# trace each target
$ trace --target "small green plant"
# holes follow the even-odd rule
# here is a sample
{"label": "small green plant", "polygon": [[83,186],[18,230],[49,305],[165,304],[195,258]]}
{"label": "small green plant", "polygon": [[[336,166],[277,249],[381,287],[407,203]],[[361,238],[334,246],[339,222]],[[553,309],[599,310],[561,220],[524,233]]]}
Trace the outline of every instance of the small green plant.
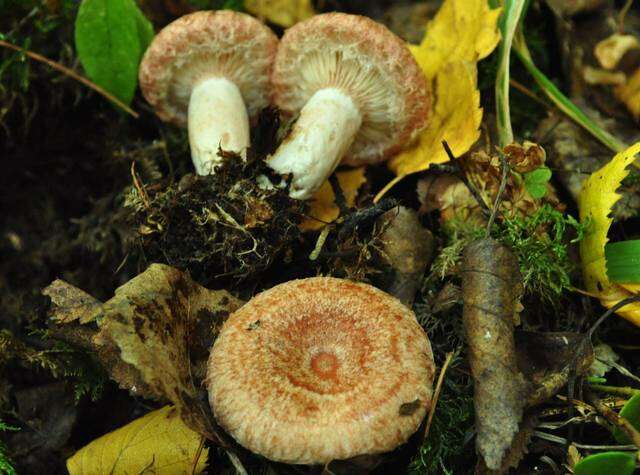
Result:
{"label": "small green plant", "polygon": [[[9,456],[8,449],[4,443],[0,440],[0,473],[8,475],[16,475],[17,473],[13,464],[13,462]],[[0,432],[14,431],[18,431],[19,428],[7,424],[0,420]]]}

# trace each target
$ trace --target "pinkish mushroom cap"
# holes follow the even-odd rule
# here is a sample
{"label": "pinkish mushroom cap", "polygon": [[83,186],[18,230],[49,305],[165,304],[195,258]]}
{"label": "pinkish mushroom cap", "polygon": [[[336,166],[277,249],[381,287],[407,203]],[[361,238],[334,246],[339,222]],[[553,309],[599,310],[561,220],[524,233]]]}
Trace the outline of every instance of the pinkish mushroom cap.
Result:
{"label": "pinkish mushroom cap", "polygon": [[182,17],[165,27],[155,38],[143,57],[139,73],[140,84],[143,94],[161,119],[186,127],[189,103],[192,90],[198,84],[208,79],[217,77],[226,78],[238,87],[251,117],[269,104],[269,77],[279,41],[268,27],[249,15],[231,11],[200,11]]}
{"label": "pinkish mushroom cap", "polygon": [[389,295],[369,285],[328,277],[319,277],[286,282],[256,296],[226,320],[211,352],[207,379],[210,404],[217,420],[241,445],[272,460],[298,464],[318,464],[365,454],[385,453],[404,443],[417,429],[431,405],[434,364],[430,343],[411,310]]}
{"label": "pinkish mushroom cap", "polygon": [[351,145],[342,159],[344,163],[355,164],[379,162],[405,146],[426,126],[430,108],[430,95],[424,75],[404,42],[383,25],[365,17],[340,13],[329,13],[315,16],[288,29],[281,40],[271,78],[276,106],[291,116],[296,115],[316,92],[325,88],[338,89],[351,98],[362,115],[362,123]]}

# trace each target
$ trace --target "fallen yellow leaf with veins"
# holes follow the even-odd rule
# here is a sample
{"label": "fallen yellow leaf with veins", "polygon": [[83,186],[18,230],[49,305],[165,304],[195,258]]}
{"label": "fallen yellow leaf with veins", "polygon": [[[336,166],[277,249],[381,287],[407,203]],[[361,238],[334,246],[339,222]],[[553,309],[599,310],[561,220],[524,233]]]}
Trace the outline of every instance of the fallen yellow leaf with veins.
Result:
{"label": "fallen yellow leaf with veins", "polygon": [[284,27],[290,27],[296,23],[314,15],[315,13],[310,0],[245,0],[244,5],[245,9],[252,14],[262,19],[265,19],[271,22]]}
{"label": "fallen yellow leaf with veins", "polygon": [[161,475],[200,474],[206,467],[208,448],[203,448],[200,453],[201,436],[186,426],[179,416],[178,410],[172,406],[165,406],[95,440],[75,453],[66,463],[70,475],[152,474]]}
{"label": "fallen yellow leaf with veins", "polygon": [[[622,181],[629,173],[627,167],[632,164],[640,150],[640,141],[624,151],[615,155],[611,161],[595,172],[585,181],[579,196],[579,209],[581,222],[590,222],[589,230],[580,244],[580,250],[583,272],[586,288],[590,293],[596,294],[605,307],[610,308],[623,299],[631,296],[638,292],[638,286],[623,286],[610,282],[607,275],[605,253],[605,246],[608,241],[607,234],[613,220],[610,215],[612,208],[621,196],[617,191]],[[616,311],[620,315],[640,327],[640,304],[632,303]]]}
{"label": "fallen yellow leaf with veins", "polygon": [[[313,196],[309,213],[310,217],[305,219],[298,227],[303,231],[311,231],[321,229],[325,224],[333,221],[338,218],[340,210],[335,203],[335,195],[332,187],[328,179]],[[365,167],[359,167],[351,170],[341,171],[336,173],[336,177],[345,197],[347,206],[353,206],[359,189],[366,181],[365,174]]]}
{"label": "fallen yellow leaf with veins", "polygon": [[458,156],[468,151],[480,136],[480,126],[482,119],[482,110],[480,106],[480,94],[476,87],[476,65],[465,60],[446,64],[437,74],[435,91],[436,99],[434,111],[428,128],[420,134],[416,142],[412,147],[401,152],[390,161],[389,166],[399,177],[427,169],[430,164],[443,163],[449,159],[442,145],[443,140],[447,141],[453,153]]}
{"label": "fallen yellow leaf with veins", "polygon": [[428,24],[424,38],[419,46],[409,46],[434,91],[434,105],[429,124],[416,140],[415,144],[390,160],[389,167],[397,176],[376,197],[376,201],[389,189],[406,175],[426,170],[432,164],[449,161],[442,147],[442,140],[448,141],[454,154],[458,156],[467,152],[479,137],[482,112],[477,84],[477,61],[489,55],[500,41],[500,35],[497,24],[501,9],[490,9],[486,0],[446,0],[432,21]]}
{"label": "fallen yellow leaf with veins", "polygon": [[[448,63],[460,61],[476,62],[490,54],[500,41],[500,35],[497,24],[502,9],[490,9],[487,0],[446,0],[434,18],[428,23],[424,37],[419,47],[420,54],[415,57],[429,80],[434,78],[439,71]],[[449,77],[450,82],[456,81],[454,77]]]}

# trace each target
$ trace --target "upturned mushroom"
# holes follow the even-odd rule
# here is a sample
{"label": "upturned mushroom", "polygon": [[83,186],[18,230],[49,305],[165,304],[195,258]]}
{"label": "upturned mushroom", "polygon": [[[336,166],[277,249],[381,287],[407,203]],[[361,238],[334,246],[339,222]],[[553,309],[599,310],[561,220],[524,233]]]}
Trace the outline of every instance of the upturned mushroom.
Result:
{"label": "upturned mushroom", "polygon": [[213,174],[216,164],[220,163],[219,150],[234,152],[244,157],[250,144],[250,128],[249,119],[269,103],[269,77],[279,40],[269,28],[249,15],[231,11],[201,11],[181,17],[165,27],[155,38],[143,57],[139,73],[140,84],[143,94],[161,119],[188,128],[192,158],[198,175]]}
{"label": "upturned mushroom", "polygon": [[297,464],[320,464],[365,454],[385,453],[404,443],[417,429],[431,405],[434,364],[430,342],[411,311],[394,298],[369,285],[328,277],[318,277],[291,281],[272,288],[256,296],[228,318],[210,353],[207,381],[210,405],[219,424],[244,447],[271,460]]}
{"label": "upturned mushroom", "polygon": [[410,142],[418,132],[426,126],[430,107],[430,95],[424,75],[404,42],[384,26],[365,17],[340,13],[330,13],[316,16],[297,24],[285,32],[279,46],[271,79],[275,104],[288,116],[300,115],[290,134],[268,160],[269,166],[279,173],[292,175],[290,196],[297,199],[308,199],[316,191],[341,162],[354,165],[378,162],[384,160]]}

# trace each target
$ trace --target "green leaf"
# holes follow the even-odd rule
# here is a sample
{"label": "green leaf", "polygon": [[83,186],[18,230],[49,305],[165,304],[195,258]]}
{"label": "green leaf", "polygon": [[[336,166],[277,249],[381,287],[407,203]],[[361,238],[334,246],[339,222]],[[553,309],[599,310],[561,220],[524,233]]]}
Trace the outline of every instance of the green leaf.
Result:
{"label": "green leaf", "polygon": [[153,39],[155,34],[152,23],[145,17],[143,13],[132,0],[131,0],[136,12],[135,17],[141,51],[140,55],[142,56]]}
{"label": "green leaf", "polygon": [[153,35],[153,29],[133,0],[83,0],[78,12],[75,25],[75,39],[77,52],[84,69],[91,80],[127,104],[131,103],[137,83],[138,66],[143,52]]}
{"label": "green leaf", "polygon": [[551,177],[552,173],[550,169],[546,166],[542,166],[530,172],[529,172],[524,175],[525,181],[525,187],[531,196],[536,199],[542,198],[547,193],[547,184]]}
{"label": "green leaf", "polygon": [[607,474],[626,475],[632,475],[635,469],[635,460],[633,455],[629,453],[619,452],[604,452],[589,456],[577,463],[574,469],[574,475],[603,475]]}
{"label": "green leaf", "polygon": [[[627,419],[632,426],[637,429],[640,429],[640,393],[631,397],[625,404],[619,414],[623,418]],[[621,444],[630,444],[632,443],[624,433],[617,427],[615,427],[613,433],[614,438]]]}
{"label": "green leaf", "polygon": [[640,240],[629,240],[618,242],[605,244],[605,254],[607,270],[607,275],[610,281],[625,284],[636,284],[640,283]]}

